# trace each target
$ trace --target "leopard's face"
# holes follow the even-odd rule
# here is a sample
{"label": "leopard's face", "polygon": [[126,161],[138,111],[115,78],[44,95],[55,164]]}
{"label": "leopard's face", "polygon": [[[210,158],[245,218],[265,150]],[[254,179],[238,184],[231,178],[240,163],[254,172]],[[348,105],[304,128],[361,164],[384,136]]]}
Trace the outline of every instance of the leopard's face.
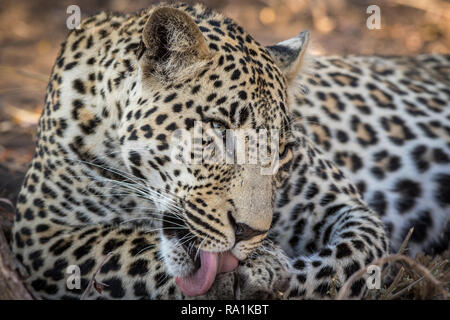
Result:
{"label": "leopard's face", "polygon": [[[181,20],[195,37],[199,27],[190,24],[189,16],[176,9],[166,8],[155,12],[144,27],[150,34],[139,50],[140,80],[131,86],[128,105],[119,130],[122,157],[127,167],[140,183],[143,193],[153,201],[161,223],[162,257],[169,271],[177,278],[191,281],[190,276],[200,272],[202,277],[218,272],[231,270],[261,243],[268,231],[272,220],[274,192],[287,174],[292,156],[288,118],[287,86],[285,78],[267,49],[261,46],[241,30],[235,30],[234,36],[224,36],[208,46],[203,37],[198,41],[195,57],[181,55],[177,58],[190,59],[190,67],[183,64],[161,71],[160,61],[154,58],[152,45],[164,43],[157,54],[171,55],[178,50],[167,50],[171,30],[158,28],[152,35],[152,25],[170,25],[172,19]],[[204,284],[201,290],[185,292],[192,295],[202,294],[211,284]],[[156,41],[162,34],[165,39]],[[184,71],[189,68],[189,77]]]}

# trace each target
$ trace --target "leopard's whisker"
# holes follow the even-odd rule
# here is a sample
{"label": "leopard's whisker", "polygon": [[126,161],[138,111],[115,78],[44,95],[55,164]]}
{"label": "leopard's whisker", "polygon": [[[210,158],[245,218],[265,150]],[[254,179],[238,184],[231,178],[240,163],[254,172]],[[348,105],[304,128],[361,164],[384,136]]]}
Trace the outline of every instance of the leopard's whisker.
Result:
{"label": "leopard's whisker", "polygon": [[208,238],[208,236],[205,236],[204,239],[203,239],[198,247],[195,255],[195,259],[197,259],[200,252],[201,248],[204,243]]}
{"label": "leopard's whisker", "polygon": [[[124,224],[129,222],[141,220],[149,220],[154,221],[154,220],[163,222],[164,221],[163,219],[159,219],[152,217],[143,217],[139,218],[140,217],[136,218],[131,218],[124,221],[120,222],[120,224]],[[171,221],[167,222],[172,225],[179,226],[179,229],[189,229],[184,225],[178,224]]]}
{"label": "leopard's whisker", "polygon": [[[167,207],[172,207],[172,209],[176,209],[181,212],[182,208],[176,205],[176,202],[175,202],[171,199],[153,190],[141,189],[132,184],[107,178],[101,177],[102,178],[96,177],[93,178],[97,180],[97,181],[102,182],[109,182],[117,185],[129,190],[134,191],[143,198],[147,200],[150,200],[154,201],[155,200],[154,195],[156,194],[158,197],[167,198],[168,201],[169,199],[169,203],[165,203]],[[149,199],[148,196],[153,197]],[[103,188],[107,188],[109,187],[105,187]],[[137,194],[132,193],[135,195]],[[113,187],[110,188],[113,189]],[[93,183],[95,182],[90,182]]]}
{"label": "leopard's whisker", "polygon": [[177,241],[174,245],[174,248],[180,247],[185,243],[195,238],[196,236],[191,234],[187,234],[185,235],[179,239]]}

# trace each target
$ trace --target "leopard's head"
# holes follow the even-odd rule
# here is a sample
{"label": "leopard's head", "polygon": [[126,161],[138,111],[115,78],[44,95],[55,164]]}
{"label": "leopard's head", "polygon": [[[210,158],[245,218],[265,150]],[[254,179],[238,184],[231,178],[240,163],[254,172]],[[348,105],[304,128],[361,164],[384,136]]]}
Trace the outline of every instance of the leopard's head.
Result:
{"label": "leopard's head", "polygon": [[289,126],[287,85],[300,66],[308,40],[308,32],[303,32],[294,38],[270,47],[263,47],[231,20],[197,6],[193,8],[185,7],[157,7],[148,12],[143,25],[141,46],[135,52],[140,75],[129,92],[129,104],[134,111],[132,116],[124,118],[120,131],[122,154],[129,170],[146,185],[152,194],[159,218],[162,222],[161,235],[161,250],[164,262],[183,292],[192,296],[206,293],[218,272],[230,271],[262,242],[268,232],[272,219],[274,191],[286,175],[292,156]]}

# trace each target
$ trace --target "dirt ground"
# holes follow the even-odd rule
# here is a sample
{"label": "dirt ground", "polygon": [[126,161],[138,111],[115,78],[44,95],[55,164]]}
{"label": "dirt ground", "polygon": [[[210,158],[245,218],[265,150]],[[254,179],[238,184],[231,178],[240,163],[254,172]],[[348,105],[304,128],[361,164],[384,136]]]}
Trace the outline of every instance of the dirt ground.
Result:
{"label": "dirt ground", "polygon": [[[408,55],[433,52],[450,53],[450,0],[222,0],[208,0],[192,1],[188,3],[200,2],[229,16],[240,24],[262,44],[268,45],[290,38],[305,29],[310,30],[312,42],[310,49],[314,55],[342,55],[353,54]],[[27,167],[33,155],[36,124],[42,109],[48,77],[61,43],[67,34],[66,20],[69,16],[66,11],[69,5],[79,5],[83,19],[102,10],[132,12],[160,1],[144,0],[1,0],[0,5],[0,227],[11,224],[13,204]],[[381,13],[381,29],[370,30],[365,24],[369,15],[366,11],[370,4],[379,6]]]}

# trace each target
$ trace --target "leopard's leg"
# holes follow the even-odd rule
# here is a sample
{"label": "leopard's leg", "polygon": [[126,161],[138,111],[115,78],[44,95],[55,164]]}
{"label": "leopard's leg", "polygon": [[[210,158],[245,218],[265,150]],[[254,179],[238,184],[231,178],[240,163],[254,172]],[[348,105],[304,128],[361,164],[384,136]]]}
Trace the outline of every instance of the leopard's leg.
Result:
{"label": "leopard's leg", "polygon": [[[333,215],[329,222],[325,224],[324,229],[320,234],[320,239],[317,243],[318,250],[310,254],[300,255],[291,261],[294,275],[291,280],[288,296],[294,298],[315,298],[334,297],[342,285],[357,271],[386,253],[387,242],[380,230],[380,223],[374,220],[371,212],[357,207],[346,206]],[[353,283],[348,298],[359,298],[365,293],[365,279],[361,278]]]}
{"label": "leopard's leg", "polygon": [[[388,242],[382,222],[362,199],[357,190],[345,177],[335,164],[331,161],[305,137],[300,137],[290,178],[278,193],[273,226],[270,237],[283,248],[290,257],[293,274],[287,296],[291,298],[324,298],[332,296],[352,274],[388,252]],[[361,279],[351,286],[350,298],[359,298],[364,294],[365,281]]]}

